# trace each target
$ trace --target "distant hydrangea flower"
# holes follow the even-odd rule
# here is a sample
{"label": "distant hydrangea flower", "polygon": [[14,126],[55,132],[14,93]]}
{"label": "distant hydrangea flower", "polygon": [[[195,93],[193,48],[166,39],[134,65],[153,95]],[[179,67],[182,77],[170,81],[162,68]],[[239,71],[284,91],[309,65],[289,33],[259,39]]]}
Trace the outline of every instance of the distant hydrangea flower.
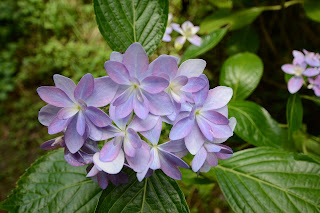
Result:
{"label": "distant hydrangea flower", "polygon": [[300,63],[302,64],[295,63],[297,64],[286,64],[282,66],[282,70],[286,73],[293,75],[295,76],[291,77],[288,83],[288,89],[291,94],[293,94],[300,90],[304,82],[303,76],[310,77],[315,76],[319,74],[319,70],[315,68],[307,68],[307,64],[305,63]]}
{"label": "distant hydrangea flower", "polygon": [[171,41],[171,37],[170,34],[172,33],[172,29],[171,24],[173,16],[172,13],[169,13],[168,16],[168,20],[166,29],[164,35],[162,39],[162,41],[166,42],[170,42]]}
{"label": "distant hydrangea flower", "polygon": [[[185,112],[181,113],[178,121],[174,124],[169,136],[171,140],[178,140],[184,138],[186,146],[189,152],[194,155],[199,151],[206,139],[207,140],[212,141],[215,139],[221,139],[230,137],[233,135],[233,131],[230,126],[228,118],[227,119],[228,113],[227,104],[231,99],[233,92],[231,88],[223,86],[220,86],[213,89],[209,90],[209,84],[203,89],[193,95],[195,103],[191,111],[192,112]],[[207,77],[202,76],[204,80]]]}
{"label": "distant hydrangea flower", "polygon": [[168,94],[163,91],[168,87],[169,83],[167,79],[159,76],[153,76],[149,68],[149,60],[147,55],[140,43],[133,43],[126,51],[123,55],[119,55],[118,61],[112,60],[105,62],[105,68],[107,73],[110,77],[119,87],[118,95],[112,103],[116,108],[118,118],[123,118],[129,115],[133,111],[139,118],[144,119],[151,113],[155,115],[170,115],[173,111],[173,106],[168,95]]}
{"label": "distant hydrangea flower", "polygon": [[171,25],[173,29],[174,30],[182,35],[183,36],[179,36],[175,41],[175,48],[179,50],[180,50],[186,41],[187,40],[191,43],[197,46],[200,46],[202,41],[202,39],[197,35],[195,34],[200,30],[199,26],[195,26],[189,21],[187,21],[182,24],[181,29],[179,24],[172,23]]}
{"label": "distant hydrangea flower", "polygon": [[76,153],[81,148],[88,137],[95,139],[95,129],[105,127],[112,123],[108,115],[96,107],[101,107],[107,105],[113,98],[119,85],[113,83],[109,77],[105,77],[94,79],[91,74],[86,74],[77,85],[70,79],[60,75],[54,75],[55,87],[51,86],[38,87],[37,91],[42,100],[49,103],[39,111],[39,122],[48,127],[48,134],[56,134],[66,129],[64,137],[65,143],[68,149],[72,153]]}
{"label": "distant hydrangea flower", "polygon": [[320,97],[320,75],[318,75],[315,79],[311,78],[308,78],[309,83],[308,88],[309,89],[313,89],[316,96]]}

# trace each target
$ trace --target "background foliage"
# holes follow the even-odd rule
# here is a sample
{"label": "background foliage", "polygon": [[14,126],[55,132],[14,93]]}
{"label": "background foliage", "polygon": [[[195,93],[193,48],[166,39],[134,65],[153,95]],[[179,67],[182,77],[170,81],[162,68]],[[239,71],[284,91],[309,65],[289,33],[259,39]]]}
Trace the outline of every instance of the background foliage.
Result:
{"label": "background foliage", "polygon": [[[300,3],[286,8],[284,1],[276,0],[267,1],[239,0],[234,1],[202,0],[197,1],[179,0],[171,0],[169,9],[174,15],[174,22],[181,23],[188,19],[201,27],[201,31],[207,33],[205,41],[213,39],[222,40],[218,45],[211,43],[215,48],[200,56],[207,61],[206,73],[209,78],[211,87],[221,84],[234,87],[237,82],[228,81],[228,76],[224,74],[230,60],[239,60],[241,64],[241,57],[253,57],[257,55],[263,60],[263,66],[258,58],[253,72],[262,79],[259,84],[246,79],[251,87],[239,94],[239,102],[231,102],[230,115],[234,108],[257,112],[256,116],[264,117],[275,127],[268,133],[273,135],[255,134],[241,131],[240,127],[234,131],[239,135],[231,138],[227,144],[236,151],[244,148],[273,143],[275,147],[298,151],[319,156],[319,128],[316,124],[320,115],[319,105],[301,96],[303,107],[303,129],[300,122],[292,122],[286,112],[287,108],[301,114],[299,105],[293,108],[292,104],[298,102],[300,97],[292,98],[287,102],[289,96],[280,66],[292,60],[291,50],[306,48],[311,51],[320,52],[320,25],[316,23],[320,8],[312,7],[317,0],[307,0],[304,8]],[[103,39],[96,24],[92,0],[60,0],[52,1],[32,0],[0,1],[0,84],[1,88],[0,95],[0,125],[1,129],[0,148],[1,153],[0,169],[1,187],[0,200],[5,199],[7,194],[13,189],[18,178],[31,163],[44,152],[39,149],[39,145],[50,137],[46,132],[46,128],[40,126],[37,120],[38,110],[44,105],[36,93],[36,88],[41,85],[53,85],[52,74],[59,73],[69,77],[76,81],[85,73],[90,72],[96,77],[106,75],[103,65],[112,51]],[[179,183],[187,198],[187,202],[192,212],[226,212],[231,210],[210,172],[198,178],[187,170],[183,170],[184,180]],[[151,57],[153,59],[161,54],[169,54],[173,47],[172,43],[163,43]],[[220,185],[223,174],[232,177],[233,173],[225,173],[229,161],[232,166],[232,158],[217,168],[217,178]],[[204,53],[193,46],[188,46],[182,60],[194,57]],[[283,135],[282,144],[266,139],[277,134]],[[238,118],[239,122],[248,123],[246,116]],[[229,23],[228,29],[212,31]],[[304,90],[303,93],[312,96],[312,91]],[[261,144],[254,143],[258,139],[253,137],[260,137]],[[286,134],[288,120],[290,133]],[[168,129],[164,128],[163,132],[168,134]],[[280,7],[270,7],[270,5],[280,5]],[[216,23],[209,22],[214,17]],[[275,124],[274,119],[279,122],[280,126]],[[302,163],[298,160],[290,164]],[[258,204],[251,210],[260,208]],[[288,159],[298,158],[290,155]],[[245,169],[239,172],[248,173]],[[242,19],[238,21],[239,13]],[[255,117],[248,120],[255,121]],[[306,159],[303,163],[310,163]]]}

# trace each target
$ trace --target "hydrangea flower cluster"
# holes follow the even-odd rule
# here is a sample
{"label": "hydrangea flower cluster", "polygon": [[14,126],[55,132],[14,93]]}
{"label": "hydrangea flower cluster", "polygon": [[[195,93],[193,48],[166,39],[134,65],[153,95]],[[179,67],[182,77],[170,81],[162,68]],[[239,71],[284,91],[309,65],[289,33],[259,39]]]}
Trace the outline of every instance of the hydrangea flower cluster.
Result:
{"label": "hydrangea flower cluster", "polygon": [[[221,144],[232,136],[236,123],[236,118],[228,118],[228,110],[227,105],[233,94],[232,88],[221,86],[209,90],[209,82],[203,72],[207,62],[200,59],[191,59],[184,62],[179,67],[177,58],[167,55],[162,55],[150,64],[146,52],[139,43],[134,43],[122,54],[118,52],[112,52],[110,60],[105,62],[105,69],[108,76],[94,79],[91,74],[85,74],[77,85],[70,79],[60,75],[53,75],[55,86],[44,86],[37,89],[39,96],[48,104],[39,111],[39,122],[48,127],[48,134],[60,133],[61,135],[42,144],[41,148],[47,150],[59,147],[63,147],[65,151],[65,159],[70,165],[77,166],[89,165],[87,169],[87,176],[98,182],[101,188],[106,189],[109,180],[116,185],[128,182],[128,177],[123,171],[124,166],[134,170],[139,181],[151,175],[154,170],[160,169],[168,176],[178,180],[182,178],[179,167],[188,169],[189,165],[180,158],[190,153],[195,156],[191,163],[192,171],[197,172],[208,172],[210,168],[218,164],[218,159],[226,159],[231,157],[233,153],[231,148]],[[159,143],[163,122],[167,123],[173,126],[170,132],[168,141],[164,143]],[[98,146],[98,141],[106,141],[100,151]]]}
{"label": "hydrangea flower cluster", "polygon": [[[292,64],[286,64],[282,66],[282,69],[285,73],[293,75],[290,79],[288,83],[288,89],[291,94],[298,92],[304,84],[304,76],[308,78],[309,83],[308,88],[313,89],[316,95],[320,97],[320,76],[319,78],[320,70],[320,56],[318,53],[310,52],[306,50],[301,51],[294,50],[293,53],[294,58]],[[310,78],[314,76],[316,78]]]}
{"label": "hydrangea flower cluster", "polygon": [[176,23],[172,23],[172,19],[173,17],[171,13],[168,16],[168,21],[164,36],[162,40],[166,42],[170,42],[171,38],[170,34],[171,34],[173,30],[181,34],[175,41],[174,45],[177,50],[180,50],[183,46],[186,41],[187,40],[194,45],[199,46],[201,45],[202,40],[196,33],[200,30],[199,26],[195,26],[189,21],[184,22],[180,28],[180,25]]}

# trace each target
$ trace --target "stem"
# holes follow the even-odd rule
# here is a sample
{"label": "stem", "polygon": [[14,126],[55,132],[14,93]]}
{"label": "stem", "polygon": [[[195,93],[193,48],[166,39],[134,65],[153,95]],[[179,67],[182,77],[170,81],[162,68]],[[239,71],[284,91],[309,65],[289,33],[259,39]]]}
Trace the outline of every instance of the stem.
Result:
{"label": "stem", "polygon": [[[291,1],[285,2],[283,6],[283,8],[288,8],[290,6],[301,3],[302,5],[303,1],[299,0],[293,0]],[[275,11],[276,10],[281,10],[282,8],[282,6],[280,5],[276,5],[272,6],[267,6],[261,7],[265,10]]]}

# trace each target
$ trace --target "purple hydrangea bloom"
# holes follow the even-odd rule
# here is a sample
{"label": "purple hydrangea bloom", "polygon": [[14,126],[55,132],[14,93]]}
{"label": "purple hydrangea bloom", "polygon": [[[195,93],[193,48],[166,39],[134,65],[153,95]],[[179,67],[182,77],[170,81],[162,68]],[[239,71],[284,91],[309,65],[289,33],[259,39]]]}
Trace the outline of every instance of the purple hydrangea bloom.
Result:
{"label": "purple hydrangea bloom", "polygon": [[[129,115],[125,118],[121,119],[117,119],[115,113],[115,107],[110,105],[110,116],[116,125],[111,125],[106,128],[105,131],[109,136],[108,138],[114,138],[106,143],[101,150],[99,157],[99,160],[103,162],[108,162],[112,161],[117,158],[120,152],[124,151],[124,155],[120,158],[126,159],[130,168],[137,172],[143,171],[148,162],[150,149],[146,142],[142,140],[136,131],[137,127],[140,131],[143,130],[145,131],[151,129],[153,124],[154,126],[156,121],[155,119],[157,116],[149,114],[145,120],[135,117],[131,123],[132,114]],[[124,160],[120,162],[123,162],[122,167],[124,164]],[[130,124],[127,126],[129,120]]]}
{"label": "purple hydrangea bloom", "polygon": [[71,153],[77,152],[82,146],[87,138],[89,137],[96,141],[97,138],[95,130],[109,125],[111,121],[107,114],[98,108],[106,105],[111,102],[117,90],[117,85],[108,77],[103,77],[95,79],[91,74],[86,74],[77,85],[70,79],[60,75],[54,75],[55,87],[51,86],[38,87],[37,91],[42,100],[49,103],[39,111],[39,122],[48,127],[49,134],[56,134],[66,129],[65,134],[65,143]]}
{"label": "purple hydrangea bloom", "polygon": [[320,66],[320,59],[319,54],[312,52],[310,52],[304,49],[303,51],[305,55],[304,58],[305,58],[305,62],[309,65],[315,67],[316,67]]}
{"label": "purple hydrangea bloom", "polygon": [[174,110],[172,114],[167,117],[173,121],[175,119],[181,108],[181,104],[183,104],[186,102],[193,102],[192,93],[197,92],[205,87],[207,82],[199,76],[201,75],[206,65],[205,61],[201,59],[191,59],[183,62],[178,69],[178,63],[176,58],[172,56],[167,55],[163,55],[159,57],[150,65],[153,75],[160,76],[165,78],[169,81],[169,85],[165,91],[169,94],[174,107]]}
{"label": "purple hydrangea bloom", "polygon": [[308,87],[309,89],[313,89],[316,96],[320,97],[320,75],[318,75],[315,79],[311,78],[308,78],[309,83]]}
{"label": "purple hydrangea bloom", "polygon": [[139,118],[144,119],[148,116],[149,112],[155,115],[170,115],[173,111],[173,107],[169,96],[163,91],[168,87],[169,83],[167,79],[159,76],[153,76],[149,69],[149,60],[147,55],[140,43],[133,43],[126,51],[123,55],[114,53],[110,61],[105,62],[105,68],[107,73],[110,77],[119,87],[115,100],[113,102],[113,106],[115,106],[118,118],[123,118],[129,115],[133,110]]}
{"label": "purple hydrangea bloom", "polygon": [[231,157],[232,157],[233,153],[232,149],[230,147],[220,144],[216,144],[206,141],[197,153],[193,159],[191,163],[192,169],[195,172],[203,172],[205,173],[207,172],[212,168],[210,167],[214,167],[218,165],[218,159],[227,159]]}
{"label": "purple hydrangea bloom", "polygon": [[103,171],[98,167],[95,165],[90,165],[87,169],[88,172],[87,177],[91,177],[93,180],[93,181],[97,182],[102,189],[106,189],[108,185],[109,181],[110,181],[115,185],[117,186],[121,184],[125,184],[129,182],[129,176],[125,173],[122,171],[117,174],[109,174]]}
{"label": "purple hydrangea bloom", "polygon": [[191,43],[197,46],[200,46],[202,41],[202,39],[197,35],[195,34],[200,30],[199,26],[195,26],[189,21],[187,21],[182,24],[181,29],[179,24],[172,23],[171,25],[173,29],[174,30],[182,35],[183,36],[179,36],[175,41],[175,48],[179,50],[179,48],[180,50],[186,41],[187,40]]}
{"label": "purple hydrangea bloom", "polygon": [[165,174],[174,179],[179,180],[183,177],[178,167],[181,167],[186,169],[190,167],[182,160],[178,157],[182,157],[187,154],[187,150],[185,144],[183,140],[171,141],[158,145],[160,135],[162,127],[162,121],[160,117],[157,124],[150,130],[143,133],[146,138],[151,141],[152,145],[150,152],[150,158],[146,168],[141,172],[137,172],[137,177],[139,181],[142,181],[143,179],[151,174],[153,170],[161,169]]}
{"label": "purple hydrangea bloom", "polygon": [[315,68],[306,68],[307,66],[306,62],[301,64],[286,64],[282,66],[282,70],[286,73],[293,75],[295,76],[291,77],[288,83],[288,89],[291,94],[293,94],[300,90],[300,89],[302,86],[304,81],[303,76],[311,77],[319,74],[319,70]]}
{"label": "purple hydrangea bloom", "polygon": [[170,34],[172,33],[172,29],[171,25],[172,19],[173,18],[172,13],[169,13],[168,16],[168,20],[166,29],[164,35],[162,39],[162,41],[166,42],[170,42],[171,41],[171,37]]}
{"label": "purple hydrangea bloom", "polygon": [[[184,138],[187,148],[191,154],[195,155],[199,150],[202,146],[205,140],[213,141],[215,139],[220,139],[227,138],[233,135],[233,131],[229,124],[229,121],[227,117],[228,110],[226,105],[231,99],[233,92],[231,88],[223,86],[220,86],[210,90],[208,90],[209,86],[208,84],[205,88],[198,92],[193,95],[195,103],[193,107],[191,112],[185,112],[181,113],[179,120],[175,123],[171,131],[169,136],[171,140],[178,140]],[[205,77],[202,78],[206,79]]]}
{"label": "purple hydrangea bloom", "polygon": [[[232,157],[233,152],[232,149],[227,146],[220,144],[224,142],[229,138],[223,138],[221,139],[215,139],[212,141],[205,140],[202,146],[196,154],[191,164],[192,168],[194,172],[207,172],[209,171],[211,167],[217,166],[218,162],[217,158],[218,159],[226,159]],[[229,122],[230,128],[234,131],[236,124],[237,120],[233,117],[228,120],[230,121]]]}

